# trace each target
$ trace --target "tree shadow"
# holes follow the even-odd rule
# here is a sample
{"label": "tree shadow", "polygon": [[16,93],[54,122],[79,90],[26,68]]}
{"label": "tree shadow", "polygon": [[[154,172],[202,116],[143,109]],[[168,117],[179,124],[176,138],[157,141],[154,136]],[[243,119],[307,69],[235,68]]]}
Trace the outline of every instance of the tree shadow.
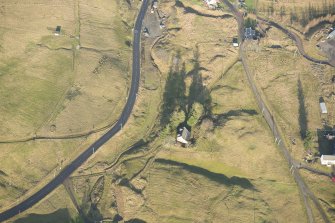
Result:
{"label": "tree shadow", "polygon": [[146,223],[146,221],[136,218],[132,219],[131,219],[127,221],[124,222],[126,223]]}
{"label": "tree shadow", "polygon": [[329,134],[334,134],[334,133],[333,129],[329,126],[325,125],[323,129],[317,129],[318,147],[318,148],[320,155],[330,155],[334,154],[335,150],[334,146],[335,146],[334,140],[327,140],[325,136],[326,134],[331,133]]}
{"label": "tree shadow", "polygon": [[[183,111],[185,115],[185,119],[182,123],[186,124],[192,114],[192,108],[194,103],[198,103],[202,105],[204,110],[204,116],[211,116],[211,105],[212,101],[209,90],[204,84],[202,75],[200,71],[205,69],[200,67],[199,58],[199,50],[197,45],[194,55],[193,61],[193,67],[190,73],[186,74],[185,62],[180,65],[181,59],[179,51],[175,57],[174,57],[172,65],[170,67],[169,73],[167,78],[164,92],[163,96],[162,113],[160,119],[160,123],[162,127],[163,127],[170,123],[172,117],[173,111]],[[185,80],[186,76],[190,76],[192,79],[189,89],[188,95],[186,95],[186,87]]]}
{"label": "tree shadow", "polygon": [[223,174],[212,172],[206,169],[196,166],[171,160],[164,159],[160,158],[159,158],[154,161],[163,164],[177,166],[182,168],[183,169],[195,174],[204,176],[210,180],[215,181],[215,182],[229,186],[237,185],[243,188],[248,189],[255,189],[252,183],[246,178],[238,177],[234,176],[230,178]]}
{"label": "tree shadow", "polygon": [[234,117],[245,115],[248,115],[253,116],[258,114],[256,110],[252,109],[240,109],[236,110],[231,110],[225,113],[217,115],[217,116],[213,118],[213,123],[214,121],[215,126],[221,126],[225,125],[225,123],[232,119]]}
{"label": "tree shadow", "polygon": [[305,100],[303,92],[302,84],[300,79],[299,77],[297,85],[298,91],[299,110],[299,119],[300,135],[302,139],[305,139],[306,137],[306,132],[308,128],[307,112],[305,104]]}
{"label": "tree shadow", "polygon": [[212,115],[211,106],[212,100],[209,89],[204,85],[202,75],[200,71],[203,70],[200,66],[199,57],[199,49],[197,45],[196,47],[196,52],[195,50],[193,61],[194,65],[192,70],[193,71],[188,74],[192,77],[192,81],[189,90],[189,94],[187,100],[187,107],[185,115],[186,115],[186,122],[190,117],[193,104],[197,102],[201,104],[203,106],[204,110],[204,115],[206,116],[210,116]]}
{"label": "tree shadow", "polygon": [[93,203],[91,203],[90,208],[86,216],[86,217],[89,223],[90,222],[98,222],[103,220],[103,216],[97,206],[97,204]]}
{"label": "tree shadow", "polygon": [[165,126],[170,122],[172,114],[176,109],[180,109],[185,111],[185,96],[186,88],[184,80],[185,78],[185,66],[184,62],[180,70],[180,52],[177,53],[173,60],[173,64],[170,66],[170,70],[166,82],[163,97],[162,114],[160,120],[161,126]]}
{"label": "tree shadow", "polygon": [[68,209],[64,208],[60,209],[59,209],[54,212],[47,214],[29,214],[28,216],[15,220],[14,223],[64,223],[69,222],[71,221],[71,217],[69,212]]}

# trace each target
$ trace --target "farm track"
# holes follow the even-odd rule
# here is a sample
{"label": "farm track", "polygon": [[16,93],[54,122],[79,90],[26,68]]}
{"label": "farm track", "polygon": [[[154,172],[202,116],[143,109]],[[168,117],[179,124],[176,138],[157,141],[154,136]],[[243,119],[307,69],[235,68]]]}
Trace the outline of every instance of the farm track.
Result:
{"label": "farm track", "polygon": [[[318,210],[322,218],[325,223],[330,223],[330,222],[325,212],[322,208],[318,200],[310,190],[303,180],[295,164],[296,163],[291,156],[286,146],[285,145],[277,124],[272,114],[263,100],[256,86],[252,77],[252,73],[248,65],[246,57],[244,53],[244,47],[247,42],[243,42],[244,36],[244,20],[242,15],[232,4],[229,0],[223,0],[223,1],[233,13],[238,23],[238,32],[239,38],[241,42],[240,49],[240,55],[243,66],[249,83],[256,100],[259,108],[262,112],[264,118],[272,131],[275,141],[286,160],[291,168],[291,172],[296,182],[303,200],[305,208],[309,223],[314,223],[315,221],[312,210],[308,200],[308,196],[312,200],[315,206]],[[313,62],[326,64],[329,65],[328,61],[323,61],[317,60],[307,55],[304,50],[301,40],[297,35],[292,33],[286,29],[274,22],[271,24],[285,32],[288,36],[294,40],[301,54],[307,59]]]}
{"label": "farm track", "polygon": [[300,169],[303,169],[308,170],[308,171],[313,173],[316,174],[324,176],[331,178],[332,176],[332,174],[328,172],[322,171],[311,167],[301,163],[297,164],[296,163],[296,167]]}
{"label": "farm track", "polygon": [[334,65],[329,63],[329,61],[325,60],[321,60],[314,58],[306,53],[304,49],[302,41],[300,37],[295,33],[291,31],[279,24],[273,21],[265,19],[261,17],[257,16],[257,19],[265,23],[278,29],[284,33],[290,38],[294,41],[298,49],[300,54],[306,59],[312,62],[319,64],[323,64],[335,67]]}
{"label": "farm track", "polygon": [[62,135],[56,136],[38,135],[31,137],[24,138],[20,139],[6,140],[0,140],[0,144],[19,143],[37,140],[52,140],[71,139],[87,137],[93,134],[98,133],[102,131],[106,130],[112,127],[117,121],[97,129],[86,132],[75,134]]}

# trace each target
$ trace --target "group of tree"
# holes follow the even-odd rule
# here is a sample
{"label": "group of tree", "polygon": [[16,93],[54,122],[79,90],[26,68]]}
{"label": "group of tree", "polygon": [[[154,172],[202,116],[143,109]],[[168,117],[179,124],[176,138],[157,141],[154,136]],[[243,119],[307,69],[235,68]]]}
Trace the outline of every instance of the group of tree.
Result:
{"label": "group of tree", "polygon": [[294,9],[290,11],[290,20],[291,24],[295,23],[299,23],[303,27],[307,25],[311,20],[315,19],[329,15],[335,15],[335,1],[330,2],[326,1],[324,1],[321,6],[320,4],[316,5],[309,4],[308,7],[294,8]]}
{"label": "group of tree", "polygon": [[[193,60],[193,67],[191,71],[187,72],[186,71],[184,62],[180,68],[179,64],[181,60],[179,52],[175,58],[176,64],[171,67],[166,83],[163,98],[161,125],[166,133],[174,132],[178,125],[183,124],[193,127],[197,124],[202,117],[210,112],[211,100],[209,90],[204,86],[199,61],[199,53],[197,47]],[[191,78],[192,80],[190,85],[186,87],[185,80],[187,78]]]}
{"label": "group of tree", "polygon": [[249,17],[245,19],[244,22],[244,27],[250,28],[248,27],[250,27],[254,29],[255,29],[257,25],[257,21],[254,19],[252,19]]}
{"label": "group of tree", "polygon": [[302,26],[306,26],[311,20],[315,19],[329,15],[335,15],[335,0],[323,0],[321,4],[318,2],[317,4],[309,3],[308,6],[296,7],[289,9],[288,9],[283,5],[279,7],[281,8],[276,9],[276,4],[272,1],[270,4],[266,5],[263,4],[259,9],[259,11],[260,11],[267,14],[267,16],[271,16],[278,15],[282,18],[288,15],[290,19],[291,24],[295,23],[299,23]]}

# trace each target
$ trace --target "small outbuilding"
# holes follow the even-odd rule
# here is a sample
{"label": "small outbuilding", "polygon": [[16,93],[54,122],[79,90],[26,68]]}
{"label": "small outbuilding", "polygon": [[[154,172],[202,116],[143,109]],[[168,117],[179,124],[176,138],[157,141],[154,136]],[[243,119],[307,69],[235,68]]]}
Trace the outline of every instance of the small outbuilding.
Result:
{"label": "small outbuilding", "polygon": [[218,0],[204,0],[207,5],[210,9],[216,9],[218,5]]}
{"label": "small outbuilding", "polygon": [[247,27],[249,28],[245,28],[245,39],[254,39],[256,36],[256,31],[251,27]]}
{"label": "small outbuilding", "polygon": [[163,21],[161,21],[160,24],[160,29],[164,29],[165,27],[165,25]]}
{"label": "small outbuilding", "polygon": [[152,8],[157,9],[158,7],[158,1],[156,0],[154,0],[152,4]]}
{"label": "small outbuilding", "polygon": [[56,26],[56,28],[54,34],[54,35],[59,36],[61,31],[61,26]]}
{"label": "small outbuilding", "polygon": [[179,142],[183,144],[184,145],[186,145],[190,142],[187,142],[191,139],[190,138],[191,135],[189,131],[186,127],[180,127],[182,128],[178,128],[177,135],[177,142]]}
{"label": "small outbuilding", "polygon": [[335,30],[331,32],[327,37],[327,39],[335,39]]}
{"label": "small outbuilding", "polygon": [[327,114],[327,110],[325,102],[320,102],[320,107],[322,115],[323,114]]}
{"label": "small outbuilding", "polygon": [[238,39],[239,38],[235,37],[233,39],[233,45],[234,47],[238,47],[239,46]]}
{"label": "small outbuilding", "polygon": [[330,165],[335,165],[335,155],[322,155],[320,161],[321,159],[321,164],[323,165],[332,166]]}
{"label": "small outbuilding", "polygon": [[144,36],[149,37],[150,36],[149,29],[146,27],[144,27],[143,32]]}

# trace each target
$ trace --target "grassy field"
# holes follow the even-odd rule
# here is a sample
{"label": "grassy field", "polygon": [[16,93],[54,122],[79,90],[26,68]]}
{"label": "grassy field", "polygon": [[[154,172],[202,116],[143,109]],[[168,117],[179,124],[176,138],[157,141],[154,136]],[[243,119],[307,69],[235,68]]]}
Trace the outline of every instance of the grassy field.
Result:
{"label": "grassy field", "polygon": [[[255,74],[255,78],[259,86],[262,90],[275,113],[275,117],[277,118],[283,129],[286,129],[286,138],[296,138],[299,142],[300,134],[307,130],[315,133],[318,128],[323,128],[322,123],[322,119],[326,120],[327,125],[332,125],[334,118],[333,109],[329,109],[329,116],[320,116],[319,98],[323,97],[329,108],[334,106],[330,96],[333,89],[331,80],[333,69],[325,66],[312,64],[297,54],[294,45],[283,36],[280,36],[280,32],[276,30],[272,30],[269,34],[269,38],[262,40],[259,46],[254,45],[249,47],[248,54],[250,58],[255,58],[257,62],[250,64]],[[302,149],[300,143],[298,147],[290,146],[293,152],[297,152],[297,158],[303,155],[297,151]],[[273,44],[278,44],[282,46],[282,49],[275,50],[268,48]]]}
{"label": "grassy field", "polygon": [[[218,200],[211,206],[219,206],[202,219],[210,218],[214,220],[223,219],[228,213],[222,212],[218,213],[214,210],[229,210],[229,220],[240,222],[252,221],[251,219],[270,221],[282,221],[290,216],[292,222],[298,222],[304,217],[299,201],[298,191],[294,182],[287,174],[288,170],[285,162],[273,144],[271,134],[255,108],[255,103],[239,63],[230,69],[215,86],[219,86],[211,94],[216,108],[213,113],[223,118],[218,123],[214,123],[214,129],[208,129],[207,124],[202,124],[197,130],[198,137],[195,146],[188,149],[184,149],[168,144],[156,157],[183,163],[185,169],[194,168],[204,169],[203,176],[219,174],[224,179],[222,183],[230,185],[229,189],[222,185],[220,189],[235,190],[237,186],[239,192],[235,195],[240,205],[250,205],[245,199],[249,196],[254,196],[258,212],[253,212],[247,208],[234,213],[237,207],[233,200],[225,201],[226,196],[221,196],[222,200]],[[195,196],[197,189],[184,186],[189,189],[191,195]],[[158,183],[151,179],[151,174],[148,172],[150,181],[154,186]],[[290,213],[292,209],[301,211],[295,213],[295,217]],[[175,178],[178,174],[172,170],[171,177]],[[248,186],[252,185],[253,190],[248,191]],[[234,186],[240,180],[243,184]],[[171,187],[179,187],[171,182]],[[173,165],[165,168],[174,169]],[[288,200],[292,207],[288,208]],[[236,98],[243,98],[243,100],[236,100]],[[190,182],[204,182],[195,180]],[[280,214],[274,210],[281,210]],[[217,192],[221,190],[212,190]]]}
{"label": "grassy field", "polygon": [[[166,222],[220,222],[224,219],[230,222],[287,222],[304,222],[306,218],[297,187],[289,172],[287,164],[273,142],[271,132],[257,107],[240,62],[238,62],[238,50],[232,46],[232,38],[237,35],[237,22],[224,11],[210,11],[195,1],[183,1],[179,4],[166,0],[159,3],[160,10],[167,15],[167,34],[152,46],[156,39],[148,38],[142,40],[142,73],[141,86],[133,113],[121,132],[107,143],[85,164],[75,174],[71,179],[74,195],[83,212],[92,220],[115,219],[120,215],[125,221]],[[126,2],[101,2],[77,1],[74,7],[72,35],[80,38],[62,39],[53,43],[51,36],[42,38],[42,46],[28,45],[31,52],[42,50],[58,53],[62,52],[68,57],[69,67],[68,84],[59,102],[38,129],[39,133],[56,135],[76,132],[97,127],[114,120],[122,105],[121,101],[126,95],[126,87],[129,82],[129,60],[130,50],[124,42],[131,39],[130,34],[136,6],[129,10]],[[255,78],[266,96],[266,100],[274,109],[281,126],[290,126],[291,133],[297,138],[297,145],[291,149],[296,157],[303,154],[302,141],[298,139],[300,129],[298,112],[302,91],[307,109],[308,129],[316,128],[320,120],[315,93],[319,86],[316,76],[310,74],[311,65],[298,56],[294,57],[295,49],[290,41],[271,29],[269,33],[270,38],[258,47],[250,46],[247,56],[254,57],[253,69],[259,71]],[[86,140],[52,141],[41,141],[23,144],[4,145],[4,157],[11,157],[0,168],[0,183],[8,184],[16,179],[15,185],[22,184],[22,188],[1,187],[0,194],[3,205],[8,205],[30,187],[34,186],[41,177],[49,176],[63,158],[69,158],[99,136],[95,135]],[[192,128],[193,144],[188,148],[183,148],[175,143],[175,131],[167,128],[174,121],[164,107],[170,95],[183,98],[191,107],[193,102],[202,103],[207,112]],[[65,222],[77,215],[62,186],[38,205],[21,216],[14,222],[46,222],[45,217]],[[115,167],[110,168],[116,157],[134,143],[151,138],[151,142],[124,155]],[[267,48],[274,43],[284,45],[280,52]],[[7,70],[15,70],[19,63],[14,61],[7,66]],[[117,7],[124,10],[118,14],[106,14]],[[170,85],[182,86],[182,91],[177,93],[168,89],[177,89]],[[190,108],[179,103],[172,111],[182,108],[186,110]],[[46,162],[37,162],[39,156],[48,157]],[[330,185],[325,184],[320,191],[326,191]],[[162,122],[166,113],[169,117],[168,122]],[[328,78],[332,71],[325,69]],[[324,84],[322,89],[328,89],[329,85]],[[121,27],[123,19],[128,24]],[[74,50],[79,44],[81,49]],[[205,92],[206,100],[202,99]]]}
{"label": "grassy field", "polygon": [[41,222],[46,223],[70,223],[70,219],[75,219],[78,214],[69,197],[66,191],[63,186],[60,186],[52,193],[46,197],[46,198],[31,209],[32,214],[26,213],[26,212],[19,215],[12,219],[11,222],[16,223],[37,223]]}
{"label": "grassy field", "polygon": [[[1,3],[6,10],[0,25],[1,33],[0,71],[1,113],[1,139],[24,138],[35,134],[46,135],[62,135],[86,132],[106,125],[115,121],[125,101],[129,79],[129,59],[131,55],[131,49],[125,44],[125,39],[131,39],[130,27],[133,22],[134,9],[128,9],[127,3],[110,3],[102,0],[98,4],[85,1],[57,1],[52,3],[42,2],[36,5],[34,1],[22,4]],[[61,25],[61,36],[54,36],[53,31],[56,25]],[[121,13],[110,15],[111,9],[119,9]],[[52,9],[57,15],[45,13]],[[130,13],[125,13],[126,8]],[[24,23],[18,22],[24,19]]]}
{"label": "grassy field", "polygon": [[[309,148],[314,154],[331,154],[331,145],[325,142],[322,131],[329,129],[334,125],[334,111],[333,113],[334,102],[332,97],[333,85],[331,80],[335,69],[327,66],[312,64],[300,56],[296,54],[296,50],[292,43],[289,41],[276,30],[271,30],[267,38],[261,41],[259,45],[253,44],[248,47],[248,57],[253,59],[254,62],[250,64],[255,75],[255,79],[273,113],[276,120],[282,129],[286,144],[289,148],[295,159],[302,162]],[[325,209],[331,218],[334,216],[330,206],[326,205],[332,203],[334,197],[330,188],[331,182],[320,176],[314,176],[310,173],[304,173],[304,178],[311,187],[316,196],[321,199]],[[325,100],[329,111],[327,115],[320,115],[319,101],[321,97]],[[306,148],[306,131],[311,132],[312,136],[310,145]],[[269,46],[275,42],[284,48],[278,49],[270,49]],[[330,173],[330,169],[321,168],[318,160],[312,167],[322,169]],[[320,181],[322,181],[324,186],[320,187]],[[294,139],[295,144],[291,143]]]}
{"label": "grassy field", "polygon": [[330,222],[335,220],[334,209],[335,192],[334,187],[334,183],[327,177],[316,175],[306,171],[302,171],[302,175],[304,178],[306,182],[310,187],[312,191],[316,194],[319,200],[321,205],[326,212],[330,218]]}
{"label": "grassy field", "polygon": [[[98,174],[104,176],[103,196],[97,205],[99,214],[112,219],[119,214],[125,221],[135,219],[150,222],[221,222],[223,218],[233,222],[248,222],[253,221],[282,222],[289,218],[293,222],[300,222],[305,218],[297,187],[290,175],[285,161],[273,143],[271,133],[257,108],[240,63],[233,65],[237,59],[237,50],[232,47],[231,39],[237,34],[236,23],[230,16],[223,19],[197,15],[190,7],[200,13],[219,16],[219,11],[212,12],[186,1],[180,6],[168,1],[160,2],[160,9],[170,17],[166,22],[169,35],[160,39],[151,51],[151,55],[160,72],[149,67],[147,59],[143,63],[143,77],[142,86],[134,114],[119,135],[109,142],[77,173],[78,177],[72,179],[75,185],[82,185],[86,178],[90,181],[77,192],[78,201],[83,201],[85,196],[93,190],[97,176],[87,177],[78,175],[100,172],[107,168],[117,155],[128,146],[142,138],[147,138],[149,127],[156,123],[155,131],[161,129],[159,136],[147,146],[138,148],[131,153],[123,157],[118,165],[104,173]],[[202,90],[208,92],[211,100],[210,109],[212,114],[210,119],[206,119],[192,129],[196,143],[188,149],[182,148],[174,143],[175,132],[165,131],[160,117],[153,122],[157,116],[160,103],[164,104],[167,94],[175,95],[175,92],[164,92],[169,88],[168,84],[178,85],[180,82],[171,82],[171,75],[179,75],[184,74],[185,98],[193,98],[192,86],[193,76],[199,74],[202,82]],[[144,53],[149,48],[151,39],[146,39]],[[146,75],[148,71],[159,74],[160,79],[152,75]],[[210,22],[211,27],[204,32],[200,31]],[[83,202],[83,206],[91,206],[92,202]],[[191,13],[183,13],[186,8]],[[142,151],[148,151],[148,155],[144,155]]]}
{"label": "grassy field", "polygon": [[[0,1],[0,80],[0,141],[29,138],[36,135],[49,136],[64,136],[86,132],[106,126],[116,121],[126,100],[130,78],[130,67],[131,49],[126,40],[131,41],[131,30],[137,10],[137,3],[131,6],[126,1],[101,1],[97,2],[85,1],[39,1],[31,0],[15,4],[10,1]],[[2,210],[24,195],[32,193],[32,189],[39,187],[48,180],[81,151],[96,139],[101,133],[89,137],[67,140],[38,140],[21,143],[0,143],[2,161],[0,165],[0,209]],[[52,33],[57,25],[62,26],[60,36],[56,36]]]}
{"label": "grassy field", "polygon": [[252,8],[254,8],[260,16],[269,17],[274,20],[282,23],[286,25],[291,26],[300,31],[303,32],[307,31],[310,27],[318,23],[319,19],[322,18],[332,23],[333,19],[329,17],[330,14],[334,14],[334,8],[333,1],[329,0],[322,1],[306,0],[279,0],[275,1],[259,0],[246,0],[247,5],[252,5]]}
{"label": "grassy field", "polygon": [[[252,14],[256,14],[263,18],[267,18],[280,24],[298,35],[302,41],[306,53],[314,58],[322,60],[327,60],[328,55],[325,55],[317,45],[326,40],[330,28],[335,20],[335,6],[333,1],[323,1],[303,0],[293,1],[280,0],[276,1],[258,0],[246,1],[246,10]],[[263,27],[263,31],[268,28]]]}
{"label": "grassy field", "polygon": [[53,141],[45,140],[6,145],[2,144],[0,146],[2,152],[0,156],[3,161],[0,163],[0,169],[2,174],[0,177],[0,207],[3,208],[10,205],[31,189],[35,187],[38,182],[49,176],[53,177],[69,160],[78,150],[78,148],[84,141],[84,139],[78,139],[76,140],[59,140]]}
{"label": "grassy field", "polygon": [[[101,201],[99,210],[108,215],[119,213],[125,220],[138,219],[148,222],[221,222],[223,218],[235,222],[265,221],[274,222],[281,222],[288,218],[293,222],[300,222],[305,218],[296,185],[288,173],[288,168],[283,158],[273,144],[271,134],[255,107],[254,101],[246,81],[241,65],[238,63],[229,70],[214,86],[211,94],[216,104],[214,114],[222,117],[220,124],[216,123],[214,129],[209,129],[205,123],[193,130],[197,135],[196,144],[188,148],[182,148],[174,143],[170,136],[161,137],[149,146],[152,150],[157,146],[161,147],[153,162],[146,162],[147,157],[133,158],[123,163],[116,169],[108,182],[114,182],[115,186],[107,184],[103,191],[109,191],[113,188],[113,198]],[[105,209],[113,204],[114,209]],[[235,96],[244,99],[237,101]],[[291,210],[296,210],[293,214]]]}

